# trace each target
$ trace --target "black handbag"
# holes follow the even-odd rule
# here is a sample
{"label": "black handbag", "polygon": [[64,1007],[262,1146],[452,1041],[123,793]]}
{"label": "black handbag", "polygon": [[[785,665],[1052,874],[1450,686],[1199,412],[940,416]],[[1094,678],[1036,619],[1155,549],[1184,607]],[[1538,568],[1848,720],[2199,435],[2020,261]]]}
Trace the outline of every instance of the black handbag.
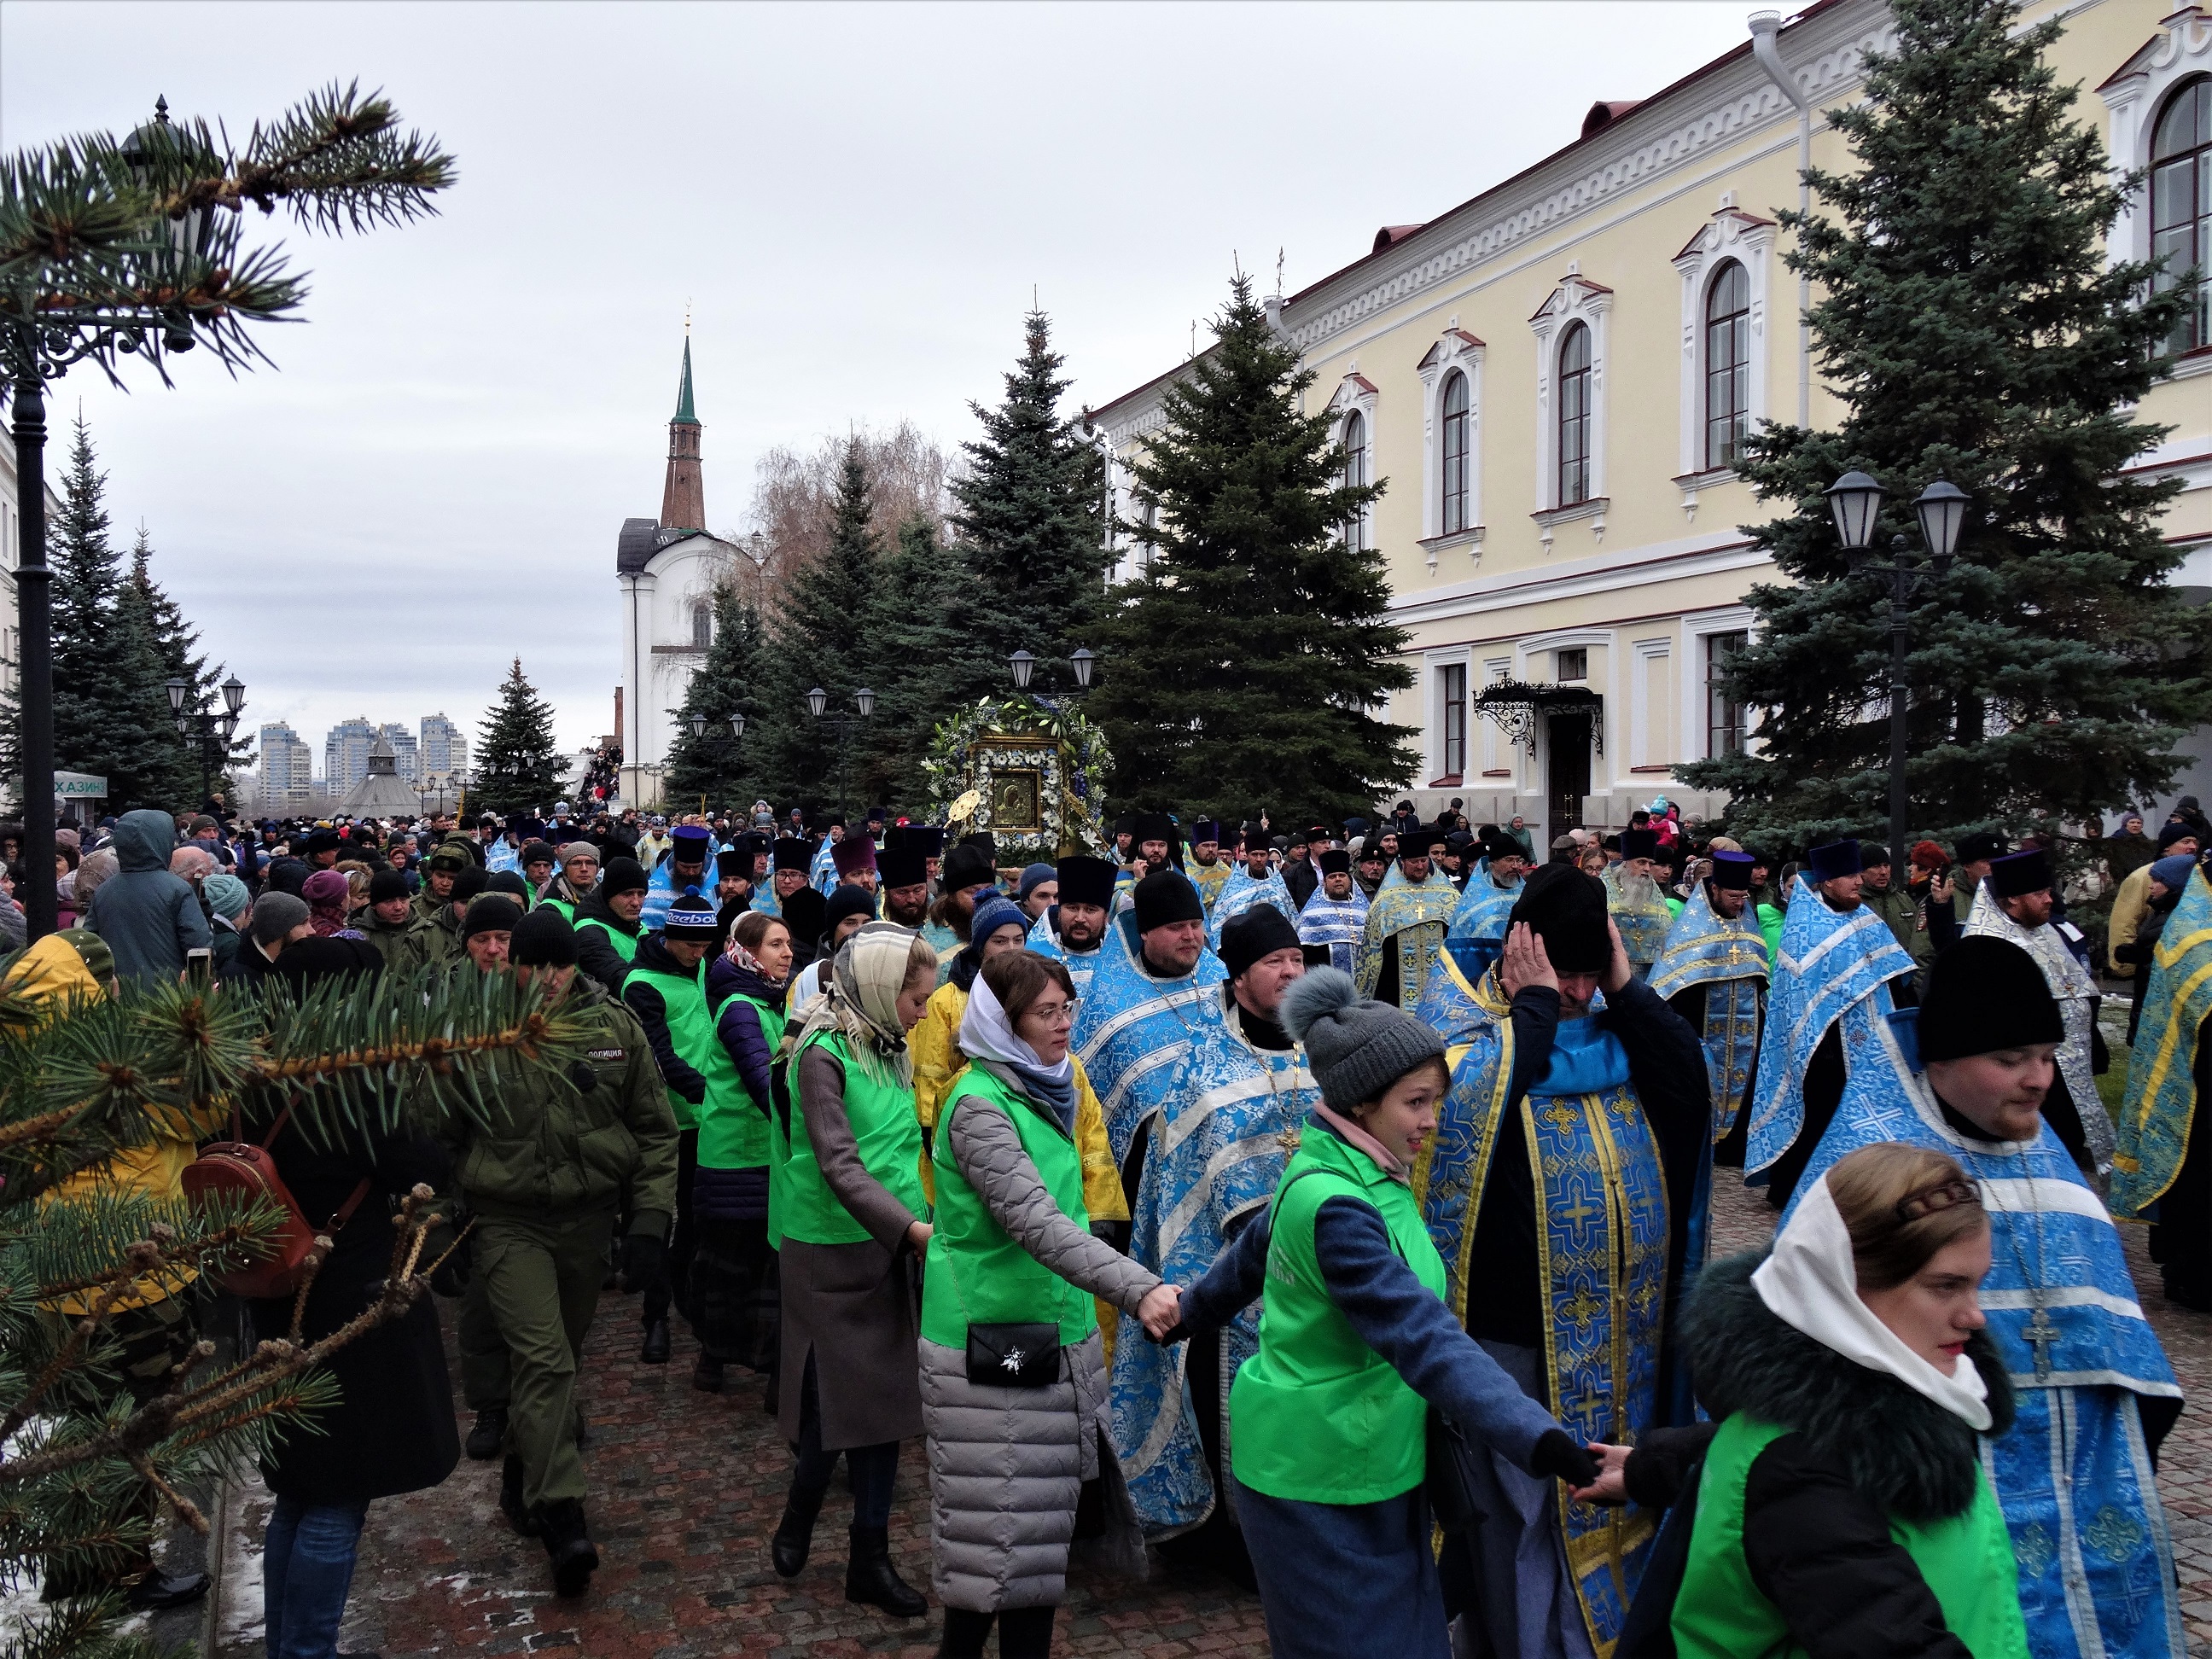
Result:
{"label": "black handbag", "polygon": [[1425,1488],[1433,1519],[1438,1528],[1448,1533],[1467,1533],[1486,1517],[1475,1497],[1478,1480],[1476,1460],[1481,1455],[1453,1419],[1432,1405],[1427,1413],[1425,1430]]}
{"label": "black handbag", "polygon": [[1046,1322],[969,1323],[965,1350],[965,1376],[971,1385],[1041,1389],[1060,1381],[1060,1327]]}

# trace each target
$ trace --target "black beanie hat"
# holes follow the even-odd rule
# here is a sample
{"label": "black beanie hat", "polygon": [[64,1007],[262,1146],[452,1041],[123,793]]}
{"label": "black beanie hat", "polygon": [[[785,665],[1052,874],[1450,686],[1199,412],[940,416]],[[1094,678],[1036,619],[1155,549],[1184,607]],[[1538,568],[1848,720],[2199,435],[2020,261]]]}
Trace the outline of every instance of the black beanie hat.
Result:
{"label": "black beanie hat", "polygon": [[502,894],[487,893],[477,898],[468,906],[460,932],[464,940],[479,933],[504,931],[511,933],[524,919],[523,910],[513,899]]}
{"label": "black beanie hat", "polygon": [[1934,957],[1917,1016],[1918,1049],[1923,1063],[1966,1057],[2031,1044],[2063,1042],[2065,1035],[2063,1018],[2039,965],[2025,950],[2011,941],[1990,935],[1969,935],[1956,941]]}
{"label": "black beanie hat", "polygon": [[650,888],[650,878],[641,865],[633,859],[617,856],[605,865],[600,885],[602,895],[611,896],[626,891],[644,891]]}
{"label": "black beanie hat", "polygon": [[450,901],[464,906],[486,890],[490,878],[484,871],[476,868],[462,870],[455,878],[450,894]]}
{"label": "black beanie hat", "polygon": [[1148,875],[1134,885],[1133,898],[1139,934],[1164,926],[1187,921],[1204,921],[1204,905],[1194,884],[1178,871],[1165,868]]}
{"label": "black beanie hat", "polygon": [[826,933],[826,898],[819,890],[810,886],[799,889],[781,902],[781,913],[795,942],[804,942],[809,945]]}
{"label": "black beanie hat", "polygon": [[855,884],[845,884],[836,888],[824,902],[824,913],[820,932],[823,936],[834,931],[838,922],[854,915],[873,919],[876,914],[876,898],[865,889]]}
{"label": "black beanie hat", "polygon": [[554,864],[558,862],[558,849],[550,843],[543,840],[532,840],[524,845],[520,851],[519,863],[524,866],[538,862]]}
{"label": "black beanie hat", "polygon": [[544,905],[532,910],[513,928],[509,951],[509,961],[516,966],[569,966],[578,963],[578,948],[574,933],[568,919],[554,906]]}
{"label": "black beanie hat", "polygon": [[526,902],[530,899],[530,887],[521,874],[514,871],[502,871],[489,873],[485,884],[485,891],[504,893]]}
{"label": "black beanie hat", "polygon": [[1232,981],[1263,957],[1282,949],[1300,949],[1301,942],[1294,927],[1273,904],[1259,903],[1228,921],[1222,929],[1219,955]]}
{"label": "black beanie hat", "polygon": [[1111,906],[1115,879],[1115,868],[1109,860],[1088,855],[1072,855],[1060,859],[1055,867],[1060,902],[1106,907]]}
{"label": "black beanie hat", "polygon": [[953,892],[977,885],[995,883],[996,873],[989,855],[980,848],[966,842],[947,852],[944,859],[940,886],[943,891]]}
{"label": "black beanie hat", "polygon": [[372,904],[410,897],[410,892],[404,875],[397,869],[386,868],[375,872],[370,878],[368,896]]}
{"label": "black beanie hat", "polygon": [[1508,917],[1508,927],[1526,922],[1543,942],[1551,967],[1560,973],[1603,973],[1609,965],[1612,953],[1605,886],[1599,879],[1567,864],[1547,864],[1531,874]]}

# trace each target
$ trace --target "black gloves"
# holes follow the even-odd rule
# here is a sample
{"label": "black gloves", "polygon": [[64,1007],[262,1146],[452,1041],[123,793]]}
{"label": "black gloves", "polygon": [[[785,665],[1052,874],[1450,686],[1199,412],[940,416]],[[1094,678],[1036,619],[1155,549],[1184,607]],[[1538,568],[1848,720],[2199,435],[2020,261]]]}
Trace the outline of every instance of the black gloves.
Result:
{"label": "black gloves", "polygon": [[664,1240],[648,1234],[632,1233],[626,1237],[623,1246],[623,1273],[628,1291],[652,1295],[667,1290],[666,1248]]}
{"label": "black gloves", "polygon": [[1601,1472],[1599,1465],[1590,1453],[1562,1429],[1553,1428],[1540,1437],[1532,1451],[1529,1465],[1536,1474],[1554,1477],[1577,1490],[1594,1485]]}

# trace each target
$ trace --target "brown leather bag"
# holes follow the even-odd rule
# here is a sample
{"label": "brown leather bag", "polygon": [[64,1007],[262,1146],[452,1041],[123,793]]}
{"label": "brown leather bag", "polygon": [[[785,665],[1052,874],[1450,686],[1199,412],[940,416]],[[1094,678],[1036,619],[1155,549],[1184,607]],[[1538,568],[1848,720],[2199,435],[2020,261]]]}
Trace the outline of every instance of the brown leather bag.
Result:
{"label": "brown leather bag", "polygon": [[283,1212],[283,1221],[266,1243],[267,1254],[209,1277],[219,1289],[241,1297],[264,1298],[295,1295],[318,1233],[336,1236],[371,1191],[372,1181],[366,1176],[321,1229],[312,1224],[281,1177],[269,1148],[288,1122],[290,1109],[287,1106],[258,1146],[245,1140],[239,1114],[233,1110],[231,1140],[210,1143],[182,1173],[180,1183],[187,1200],[198,1208],[216,1197],[264,1201]]}

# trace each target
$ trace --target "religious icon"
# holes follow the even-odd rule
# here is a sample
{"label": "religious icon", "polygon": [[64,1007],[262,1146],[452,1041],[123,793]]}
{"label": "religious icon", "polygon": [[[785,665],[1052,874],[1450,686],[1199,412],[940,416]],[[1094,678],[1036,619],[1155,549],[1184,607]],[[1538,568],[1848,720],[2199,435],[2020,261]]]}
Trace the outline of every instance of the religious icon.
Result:
{"label": "religious icon", "polygon": [[1033,769],[995,771],[991,780],[991,827],[997,831],[1033,831],[1041,828],[1041,774]]}

